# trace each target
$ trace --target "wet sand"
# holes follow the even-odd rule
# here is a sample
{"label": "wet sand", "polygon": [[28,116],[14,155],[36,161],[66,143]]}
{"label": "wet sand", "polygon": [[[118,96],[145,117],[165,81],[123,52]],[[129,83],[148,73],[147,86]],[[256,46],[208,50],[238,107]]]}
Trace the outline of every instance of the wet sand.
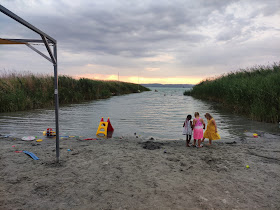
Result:
{"label": "wet sand", "polygon": [[[263,137],[255,138],[249,136],[241,141],[232,139],[232,142],[215,141],[211,147],[195,148],[186,148],[184,140],[172,141],[149,140],[132,137],[122,139],[118,138],[85,141],[81,139],[71,138],[60,140],[61,155],[60,164],[55,163],[55,139],[45,139],[41,142],[29,142],[14,138],[0,138],[0,209],[280,209],[280,136],[265,134]],[[32,152],[41,159],[34,160],[24,153],[16,153],[16,151],[26,150]]]}

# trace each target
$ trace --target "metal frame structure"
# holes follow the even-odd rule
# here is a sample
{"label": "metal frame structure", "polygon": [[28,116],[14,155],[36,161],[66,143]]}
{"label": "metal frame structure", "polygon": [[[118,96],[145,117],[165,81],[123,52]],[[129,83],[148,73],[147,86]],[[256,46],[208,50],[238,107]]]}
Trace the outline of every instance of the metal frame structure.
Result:
{"label": "metal frame structure", "polygon": [[[33,50],[52,63],[53,63],[54,69],[54,87],[55,105],[55,109],[56,131],[56,158],[58,163],[59,161],[59,108],[58,87],[57,61],[57,41],[53,38],[40,30],[26,21],[21,18],[6,8],[1,5],[0,6],[0,11],[11,18],[30,29],[31,30],[40,35],[42,39],[10,39],[6,39],[0,38],[1,41],[0,44],[24,44]],[[28,43],[43,43],[45,46],[48,52],[50,57],[47,56]],[[53,46],[53,52],[50,47],[50,46]]]}

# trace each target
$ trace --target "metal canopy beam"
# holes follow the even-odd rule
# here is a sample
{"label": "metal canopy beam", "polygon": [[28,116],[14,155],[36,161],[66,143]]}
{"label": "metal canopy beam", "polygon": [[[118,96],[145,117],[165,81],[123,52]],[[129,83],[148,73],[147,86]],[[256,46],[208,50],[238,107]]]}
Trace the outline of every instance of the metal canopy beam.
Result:
{"label": "metal canopy beam", "polygon": [[[41,36],[42,40],[28,39],[6,39],[6,42],[5,40],[0,38],[0,40],[4,42],[0,44],[25,44],[30,48],[54,64],[54,90],[55,106],[55,110],[56,132],[56,158],[58,163],[59,161],[59,129],[59,107],[58,88],[58,84],[57,63],[57,41],[34,26],[24,20],[12,12],[1,5],[0,6],[0,11],[18,22],[35,32]],[[31,46],[28,42],[40,43],[44,43],[51,58],[51,59],[35,48]],[[53,44],[53,54],[49,46],[48,45]]]}
{"label": "metal canopy beam", "polygon": [[[44,41],[40,39],[12,39],[4,38],[0,38],[0,40],[5,40],[13,42],[19,42],[23,44],[28,43],[26,42],[31,43],[44,43]],[[48,40],[48,44],[52,44],[52,42]]]}
{"label": "metal canopy beam", "polygon": [[56,63],[56,59],[53,54],[48,44],[46,37],[41,35],[42,39],[43,40],[46,47],[50,56],[52,61],[55,66]]}
{"label": "metal canopy beam", "polygon": [[27,43],[26,46],[28,47],[39,54],[46,59],[52,63],[54,62],[47,56],[38,50],[34,47]]}
{"label": "metal canopy beam", "polygon": [[4,39],[0,38],[0,44],[26,44],[26,42],[22,42],[9,39]]}
{"label": "metal canopy beam", "polygon": [[0,6],[0,11],[13,19],[30,29],[35,32],[39,34],[44,36],[50,40],[55,44],[56,42],[56,40],[50,36],[46,34],[37,28],[21,18],[6,8],[1,5]]}

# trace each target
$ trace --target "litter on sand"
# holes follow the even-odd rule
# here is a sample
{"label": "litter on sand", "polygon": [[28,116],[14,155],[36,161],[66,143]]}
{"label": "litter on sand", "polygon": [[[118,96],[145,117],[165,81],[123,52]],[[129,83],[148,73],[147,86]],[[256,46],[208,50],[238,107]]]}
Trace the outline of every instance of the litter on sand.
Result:
{"label": "litter on sand", "polygon": [[39,160],[39,159],[36,155],[31,152],[27,151],[21,151],[28,155],[35,160]]}
{"label": "litter on sand", "polygon": [[27,141],[31,141],[35,139],[35,137],[33,136],[24,136],[22,139],[22,140]]}

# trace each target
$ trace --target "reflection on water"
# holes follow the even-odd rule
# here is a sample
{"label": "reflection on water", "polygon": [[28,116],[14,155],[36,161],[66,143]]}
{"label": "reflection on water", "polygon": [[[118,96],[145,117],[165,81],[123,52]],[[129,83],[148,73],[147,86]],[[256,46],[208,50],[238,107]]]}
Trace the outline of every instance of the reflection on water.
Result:
{"label": "reflection on water", "polygon": [[[109,99],[95,101],[79,104],[74,104],[60,107],[59,117],[60,129],[61,135],[71,135],[89,137],[94,137],[98,127],[101,117],[106,121],[109,116],[114,129],[114,136],[132,136],[136,134],[147,138],[151,136],[157,139],[181,139],[185,138],[182,134],[182,126],[185,119],[188,114],[194,114],[197,110],[203,117],[206,112],[211,113],[217,122],[219,132],[223,140],[237,140],[243,137],[245,131],[262,131],[272,133],[279,133],[278,125],[252,121],[240,116],[234,115],[217,108],[215,104],[195,99],[189,96],[183,96],[184,88],[156,88],[158,92],[153,91],[113,97]],[[38,136],[42,135],[42,131],[48,128],[55,128],[54,110],[45,109],[26,112],[4,113],[0,114],[0,134],[11,134],[17,137],[28,135],[34,135]]]}

